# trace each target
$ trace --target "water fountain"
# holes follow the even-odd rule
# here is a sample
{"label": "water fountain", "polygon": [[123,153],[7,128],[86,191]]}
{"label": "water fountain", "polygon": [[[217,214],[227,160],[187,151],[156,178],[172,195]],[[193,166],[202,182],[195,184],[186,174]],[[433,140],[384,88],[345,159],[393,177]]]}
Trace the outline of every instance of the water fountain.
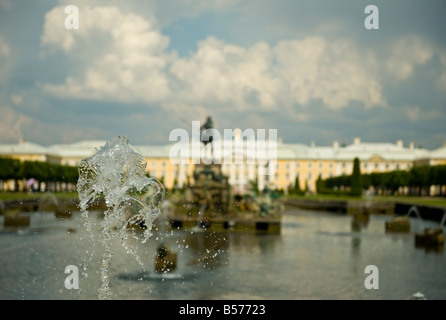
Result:
{"label": "water fountain", "polygon": [[39,199],[39,203],[36,211],[43,212],[54,212],[54,217],[63,219],[67,218],[72,218],[72,212],[76,209],[76,205],[71,205],[66,201],[59,201],[55,195],[51,192],[47,191]]}
{"label": "water fountain", "polygon": [[442,251],[444,243],[444,236],[442,228],[446,220],[446,209],[444,212],[443,217],[438,228],[430,228],[424,227],[423,219],[417,206],[413,205],[409,209],[406,215],[402,216],[395,217],[390,221],[386,221],[386,231],[397,232],[402,232],[406,233],[410,232],[411,228],[410,220],[409,219],[412,214],[415,214],[416,218],[420,221],[420,227],[425,230],[415,234],[415,246],[424,248],[429,249],[433,248]]}
{"label": "water fountain", "polygon": [[415,213],[416,217],[422,221],[423,220],[420,214],[419,210],[417,206],[411,206],[408,211],[407,215],[409,218],[412,212]]}
{"label": "water fountain", "polygon": [[440,226],[440,228],[444,228],[446,225],[446,209],[444,209],[444,211],[442,219],[440,222],[439,228]]}
{"label": "water fountain", "polygon": [[417,207],[412,205],[408,211],[407,215],[403,216],[401,216],[393,217],[391,221],[386,221],[385,226],[386,233],[387,232],[399,232],[406,233],[410,232],[410,228],[411,228],[409,217],[412,212],[413,212],[422,220]]}
{"label": "water fountain", "polygon": [[170,218],[173,225],[178,227],[195,231],[221,231],[267,233],[275,234],[281,232],[281,213],[283,209],[279,202],[273,201],[271,193],[265,188],[261,194],[255,197],[247,193],[242,195],[233,195],[232,188],[229,182],[229,177],[223,174],[221,164],[209,164],[201,163],[194,166],[194,184],[189,183],[185,186],[184,197],[174,203],[175,209]]}
{"label": "water fountain", "polygon": [[[110,299],[112,295],[109,285],[108,271],[112,255],[110,244],[113,237],[118,235],[122,245],[128,253],[133,254],[140,265],[144,265],[135,248],[127,243],[130,236],[145,243],[151,236],[153,223],[160,213],[159,207],[165,195],[164,186],[156,179],[146,177],[146,160],[129,146],[127,137],[118,136],[109,140],[92,156],[81,161],[79,168],[79,179],[77,185],[81,214],[85,221],[85,229],[92,234],[92,225],[89,219],[89,208],[98,198],[103,198],[107,209],[104,213],[104,217],[101,223],[101,238],[99,239],[105,250],[102,257],[102,263],[100,268],[102,285],[98,290],[100,299]],[[138,235],[138,230],[143,232],[142,239]],[[132,226],[140,226],[139,230]]]}
{"label": "water fountain", "polygon": [[59,202],[58,200],[52,192],[46,192],[40,197],[39,201],[38,210],[40,212],[53,211],[55,212],[59,206]]}
{"label": "water fountain", "polygon": [[[445,208],[442,218],[440,222],[439,227],[435,228],[424,228],[424,231],[421,233],[415,233],[415,247],[423,247],[427,249],[438,249],[438,251],[442,252],[444,243],[444,238],[443,227],[446,221],[446,210]],[[421,220],[421,217],[418,212],[418,216]]]}
{"label": "water fountain", "polygon": [[30,225],[30,218],[29,214],[22,212],[21,212],[17,209],[10,210],[8,211],[6,206],[5,205],[1,199],[0,202],[0,214],[3,215],[3,226],[5,227],[20,228],[25,227],[29,227]]}

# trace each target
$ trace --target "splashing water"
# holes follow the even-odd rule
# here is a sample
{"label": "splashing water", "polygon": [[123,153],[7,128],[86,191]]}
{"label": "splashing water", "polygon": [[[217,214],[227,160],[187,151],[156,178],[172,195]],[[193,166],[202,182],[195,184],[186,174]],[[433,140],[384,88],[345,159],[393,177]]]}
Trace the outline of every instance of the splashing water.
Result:
{"label": "splashing water", "polygon": [[410,217],[411,213],[414,212],[419,220],[420,220],[421,224],[421,227],[424,229],[423,219],[420,214],[419,210],[417,206],[411,206],[408,211],[407,214],[408,217]]}
{"label": "splashing water", "polygon": [[[104,219],[101,225],[101,242],[105,249],[102,259],[101,270],[102,285],[99,290],[99,299],[109,299],[112,294],[109,288],[108,270],[112,253],[110,249],[111,240],[115,234],[119,235],[121,243],[127,252],[134,255],[139,264],[144,265],[134,249],[127,242],[129,235],[137,239],[136,230],[128,227],[132,225],[145,225],[142,242],[146,242],[150,236],[153,223],[160,213],[160,204],[164,198],[165,192],[164,186],[155,178],[147,178],[146,173],[146,159],[129,147],[127,138],[119,136],[111,139],[92,156],[81,161],[79,168],[79,179],[77,185],[82,216],[88,220],[88,206],[100,197],[104,197],[105,203],[108,209],[104,214]],[[91,223],[87,222],[85,225],[87,232],[90,232],[93,240],[93,235],[91,231]]]}
{"label": "splashing water", "polygon": [[54,208],[52,209],[59,207],[59,203],[57,199],[53,193],[49,192],[45,192],[43,196],[39,199],[39,204],[38,209],[40,212],[43,211],[47,211],[48,208]]}

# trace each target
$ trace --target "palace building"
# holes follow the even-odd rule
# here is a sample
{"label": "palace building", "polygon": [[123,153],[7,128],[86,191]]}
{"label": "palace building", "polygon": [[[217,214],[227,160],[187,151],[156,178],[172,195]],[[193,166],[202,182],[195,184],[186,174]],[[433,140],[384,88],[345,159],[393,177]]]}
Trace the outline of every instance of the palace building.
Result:
{"label": "palace building", "polygon": [[[361,160],[361,173],[383,172],[397,170],[409,170],[413,166],[446,164],[446,145],[433,151],[414,147],[412,142],[406,147],[401,140],[394,143],[380,143],[362,142],[359,138],[355,138],[352,144],[341,146],[336,141],[330,146],[321,146],[290,143],[274,142],[275,154],[267,163],[260,158],[252,157],[248,141],[243,139],[240,135],[236,135],[233,140],[242,139],[236,143],[232,141],[223,141],[215,153],[221,160],[223,174],[229,176],[229,182],[235,189],[241,192],[252,182],[257,181],[260,190],[267,186],[274,189],[281,189],[286,190],[293,186],[297,175],[302,190],[306,188],[310,191],[316,191],[316,181],[320,175],[323,179],[343,175],[351,175],[353,168],[353,161],[357,157]],[[163,180],[166,188],[170,189],[176,186],[181,187],[189,181],[193,182],[194,165],[204,160],[200,153],[197,157],[193,152],[182,154],[172,152],[173,143],[165,145],[132,145],[133,149],[147,159],[147,170],[150,175]],[[64,165],[77,166],[81,160],[94,154],[101,146],[105,145],[106,140],[93,140],[59,145],[43,146],[33,143],[21,141],[17,144],[0,144],[0,157],[9,157],[21,160],[42,161]],[[238,150],[235,146],[243,149],[241,161],[234,161],[237,157]],[[232,159],[229,163],[226,159]]]}

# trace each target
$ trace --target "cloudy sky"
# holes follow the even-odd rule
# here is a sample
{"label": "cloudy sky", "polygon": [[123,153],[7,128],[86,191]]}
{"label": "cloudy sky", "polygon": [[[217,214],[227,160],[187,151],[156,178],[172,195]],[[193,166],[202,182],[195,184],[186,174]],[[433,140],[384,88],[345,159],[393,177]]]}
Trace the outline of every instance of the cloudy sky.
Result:
{"label": "cloudy sky", "polygon": [[[406,146],[411,142],[429,149],[441,147],[446,140],[446,2],[442,0],[395,0],[391,1],[331,0],[118,0],[58,1],[0,0],[0,143],[16,143],[21,139],[45,145],[93,139],[106,139],[119,135],[127,136],[132,144],[169,144],[169,133],[177,127],[191,131],[191,121],[202,121],[211,116],[217,129],[278,129],[278,135],[284,142],[323,145],[331,145],[334,140],[350,145],[355,136],[366,142],[394,142],[401,139]],[[370,15],[363,11],[368,4],[375,4],[379,10],[379,30],[367,30],[363,21]],[[64,8],[73,3],[79,8],[79,30],[66,29],[64,23],[68,15]]]}

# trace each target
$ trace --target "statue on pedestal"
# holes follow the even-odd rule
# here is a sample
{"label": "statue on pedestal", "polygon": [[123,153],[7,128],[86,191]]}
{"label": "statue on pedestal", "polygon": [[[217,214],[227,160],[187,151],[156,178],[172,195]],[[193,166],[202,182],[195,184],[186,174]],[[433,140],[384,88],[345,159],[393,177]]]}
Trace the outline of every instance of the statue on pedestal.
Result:
{"label": "statue on pedestal", "polygon": [[212,143],[213,139],[213,135],[205,132],[207,129],[214,129],[213,122],[210,116],[208,116],[205,123],[200,127],[201,139],[200,139],[205,145],[205,147],[208,143]]}

